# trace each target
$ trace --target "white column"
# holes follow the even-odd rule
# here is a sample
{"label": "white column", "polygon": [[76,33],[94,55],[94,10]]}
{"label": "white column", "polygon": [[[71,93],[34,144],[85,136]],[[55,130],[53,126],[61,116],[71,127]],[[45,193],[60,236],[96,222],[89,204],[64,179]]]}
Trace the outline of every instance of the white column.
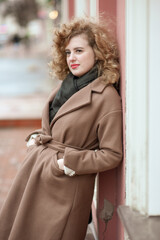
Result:
{"label": "white column", "polygon": [[61,10],[62,8],[61,15],[61,22],[64,23],[68,21],[69,19],[69,15],[68,17],[69,13],[68,4],[68,0],[62,0],[61,3]]}
{"label": "white column", "polygon": [[99,12],[99,0],[90,0],[90,16],[94,17],[98,16]]}
{"label": "white column", "polygon": [[130,0],[126,0],[126,204],[143,213],[147,213],[147,194],[148,164],[148,95],[148,21],[148,4],[146,0],[136,0],[134,1]]}
{"label": "white column", "polygon": [[159,28],[160,24],[160,0],[150,0],[150,4],[149,9],[150,10],[149,27],[150,34],[149,35],[149,128],[148,126],[149,132],[148,140],[149,144],[149,154],[148,175],[148,182],[149,186],[148,197],[148,215],[160,215],[160,32]]}
{"label": "white column", "polygon": [[159,147],[160,139],[160,95],[159,91],[160,87],[159,71],[160,67],[160,33],[159,29],[160,21],[160,0],[135,0],[134,2],[131,0],[126,0],[126,204],[139,211],[143,214],[152,215],[160,215],[160,192],[159,188],[160,176],[160,152]]}
{"label": "white column", "polygon": [[86,15],[87,15],[88,10],[87,9],[87,1],[85,0],[75,0],[75,16],[78,17],[82,17]]}

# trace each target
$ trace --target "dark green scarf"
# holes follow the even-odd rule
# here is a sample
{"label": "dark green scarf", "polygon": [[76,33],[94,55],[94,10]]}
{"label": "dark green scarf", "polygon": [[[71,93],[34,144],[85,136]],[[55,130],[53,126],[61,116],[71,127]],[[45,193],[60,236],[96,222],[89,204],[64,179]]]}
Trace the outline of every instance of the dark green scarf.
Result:
{"label": "dark green scarf", "polygon": [[71,73],[69,73],[65,79],[63,81],[61,87],[53,100],[50,104],[49,113],[49,121],[51,122],[55,115],[63,104],[75,93],[81,89],[86,86],[98,77],[98,70],[96,66],[95,66],[88,72],[82,76],[81,77],[77,77],[75,76]]}

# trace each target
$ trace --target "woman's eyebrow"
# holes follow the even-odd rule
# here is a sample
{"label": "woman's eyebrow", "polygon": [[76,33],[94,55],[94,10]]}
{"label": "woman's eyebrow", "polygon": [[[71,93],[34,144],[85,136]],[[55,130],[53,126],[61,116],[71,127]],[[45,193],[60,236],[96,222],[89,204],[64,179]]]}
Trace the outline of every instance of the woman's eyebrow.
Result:
{"label": "woman's eyebrow", "polygon": [[[82,47],[77,47],[73,48],[73,50],[80,49],[85,49]],[[66,48],[65,51],[69,51],[71,50]]]}

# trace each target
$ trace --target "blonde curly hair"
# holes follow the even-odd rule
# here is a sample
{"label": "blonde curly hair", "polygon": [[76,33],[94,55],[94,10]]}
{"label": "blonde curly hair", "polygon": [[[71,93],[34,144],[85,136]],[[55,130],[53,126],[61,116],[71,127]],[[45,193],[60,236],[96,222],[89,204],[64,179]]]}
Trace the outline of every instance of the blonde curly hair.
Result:
{"label": "blonde curly hair", "polygon": [[95,54],[96,62],[97,63],[99,76],[101,76],[106,84],[113,84],[118,82],[120,75],[119,58],[119,54],[117,44],[115,40],[110,32],[103,23],[94,19],[85,17],[87,18],[78,18],[74,19],[70,22],[62,25],[58,28],[54,30],[53,49],[53,59],[51,63],[51,66],[54,73],[58,78],[58,79],[63,80],[69,72],[69,70],[66,59],[65,47],[66,47],[72,37],[79,35],[84,34],[86,35],[90,46],[92,47]]}

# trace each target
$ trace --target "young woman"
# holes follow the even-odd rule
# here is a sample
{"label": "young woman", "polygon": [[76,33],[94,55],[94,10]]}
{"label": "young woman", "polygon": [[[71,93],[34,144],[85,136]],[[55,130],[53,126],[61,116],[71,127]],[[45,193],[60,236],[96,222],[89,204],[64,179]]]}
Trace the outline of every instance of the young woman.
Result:
{"label": "young woman", "polygon": [[76,19],[69,23],[63,25],[54,32],[54,53],[52,65],[53,70],[58,78],[63,80],[61,85],[50,96],[43,111],[42,120],[42,129],[36,131],[32,133],[27,137],[28,153],[16,177],[0,215],[0,239],[7,240],[84,240],[88,223],[93,194],[95,177],[97,173],[111,169],[117,166],[122,158],[122,120],[121,99],[117,91],[113,85],[119,81],[119,66],[117,46],[110,36],[108,31],[102,24],[90,19]]}

